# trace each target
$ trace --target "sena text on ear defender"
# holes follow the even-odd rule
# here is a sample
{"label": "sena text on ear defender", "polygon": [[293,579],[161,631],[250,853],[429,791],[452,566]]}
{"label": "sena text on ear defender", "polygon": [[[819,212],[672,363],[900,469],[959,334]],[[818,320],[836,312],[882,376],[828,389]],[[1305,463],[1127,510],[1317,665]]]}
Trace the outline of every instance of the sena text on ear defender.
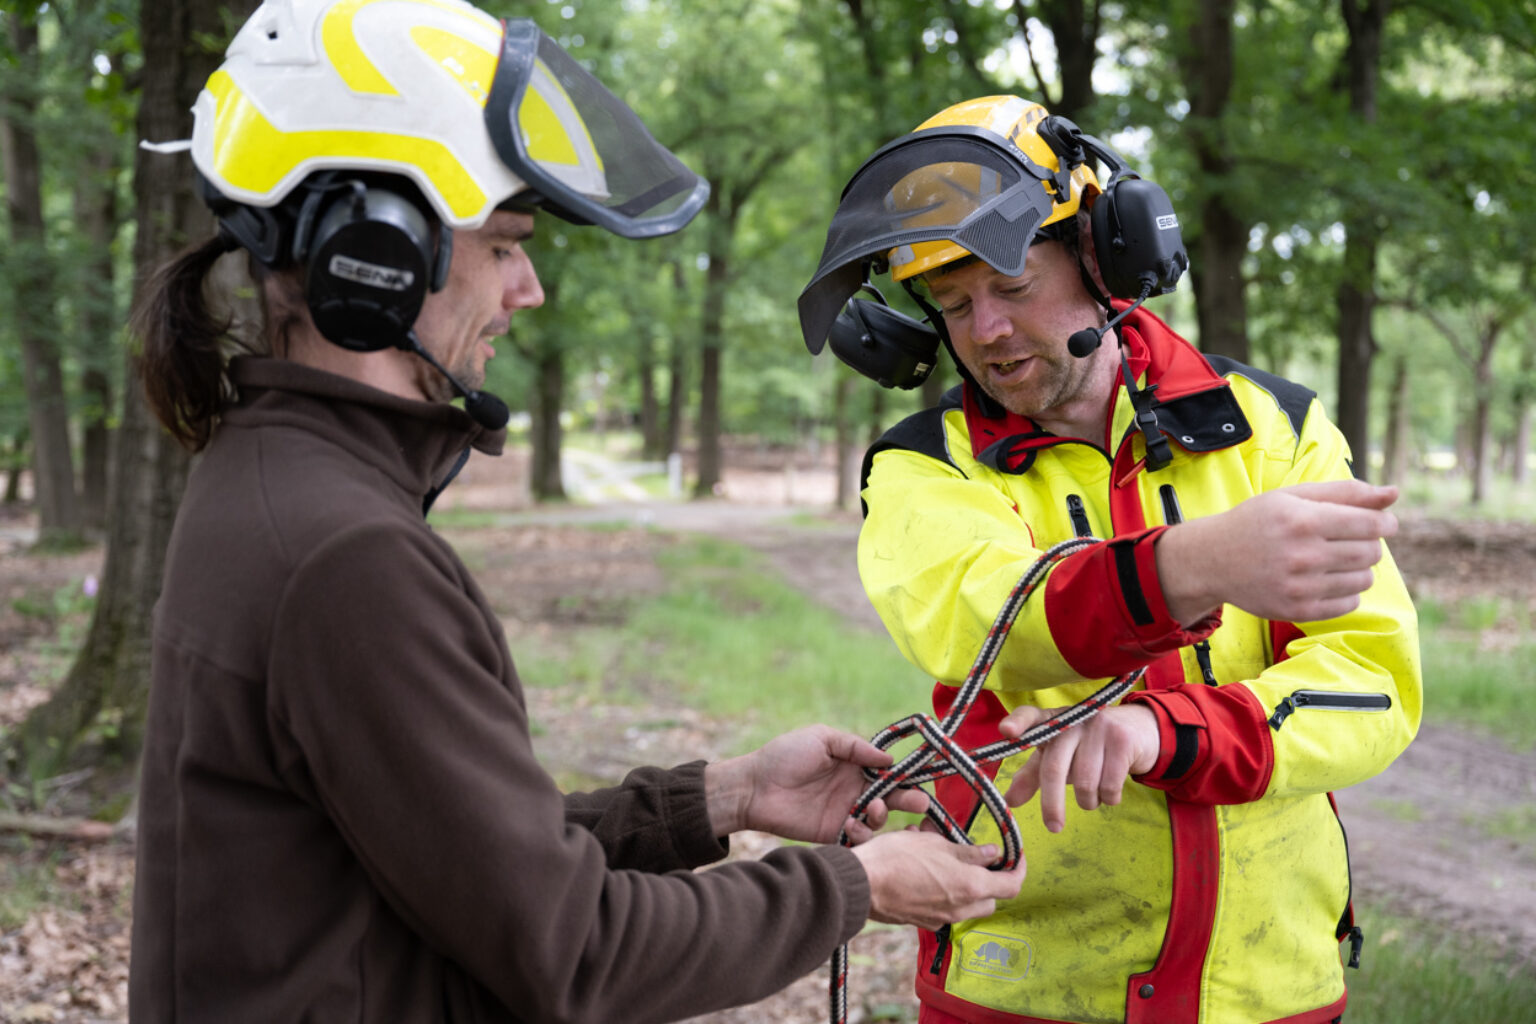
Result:
{"label": "sena text on ear defender", "polygon": [[439,225],[440,244],[434,244],[432,222],[422,207],[398,191],[368,184],[359,179],[324,177],[311,187],[299,210],[292,238],[292,259],[305,268],[305,293],[312,319],[321,334],[334,343],[354,351],[368,352],[389,348],[410,349],[406,336],[419,314],[427,292],[441,289],[451,260],[451,230]]}
{"label": "sena text on ear defender", "polygon": [[914,389],[928,378],[936,362],[940,338],[932,327],[890,307],[878,289],[866,281],[860,288],[874,294],[875,300],[852,297],[833,323],[828,337],[833,353],[847,365],[886,388]]}
{"label": "sena text on ear defender", "polygon": [[433,220],[422,205],[395,189],[368,184],[357,178],[322,175],[309,187],[295,218],[289,257],[304,269],[306,302],[317,330],[330,341],[351,351],[372,352],[394,347],[415,353],[441,374],[465,401],[465,411],[485,429],[500,430],[510,418],[508,407],[495,395],[467,387],[429,352],[412,330],[428,291],[440,291],[446,283],[452,255],[452,230],[439,222],[434,245]]}

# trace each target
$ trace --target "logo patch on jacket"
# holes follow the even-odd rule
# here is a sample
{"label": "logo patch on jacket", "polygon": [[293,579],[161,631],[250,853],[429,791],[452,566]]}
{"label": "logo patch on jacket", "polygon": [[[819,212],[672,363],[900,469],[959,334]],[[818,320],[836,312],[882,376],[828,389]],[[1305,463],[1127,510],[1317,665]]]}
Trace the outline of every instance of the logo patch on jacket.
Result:
{"label": "logo patch on jacket", "polygon": [[1019,981],[1027,977],[1032,966],[1033,948],[1029,942],[1019,937],[971,929],[957,940],[957,956],[951,960],[962,972],[1005,981]]}

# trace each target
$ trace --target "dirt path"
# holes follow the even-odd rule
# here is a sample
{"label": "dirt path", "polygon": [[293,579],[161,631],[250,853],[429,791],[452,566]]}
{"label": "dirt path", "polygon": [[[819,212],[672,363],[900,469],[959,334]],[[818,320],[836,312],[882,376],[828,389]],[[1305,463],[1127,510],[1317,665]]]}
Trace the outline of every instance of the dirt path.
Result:
{"label": "dirt path", "polygon": [[[1432,723],[1388,772],[1340,795],[1353,853],[1357,900],[1498,941],[1536,965],[1536,757],[1448,726]],[[531,634],[547,636],[622,614],[619,599],[661,586],[654,555],[680,533],[703,531],[740,540],[761,551],[777,570],[860,629],[880,630],[859,585],[853,564],[858,518],[772,503],[781,485],[739,478],[730,487],[736,500],[681,504],[649,503],[517,512],[515,526],[460,531],[473,552],[472,566],[487,593],[502,596],[513,651]],[[132,866],[132,845],[89,846],[0,842],[0,889],[24,869],[50,872],[68,901],[35,909],[22,925],[0,933],[0,1019],[119,1024],[124,1018],[127,905]],[[589,691],[530,690],[540,749],[555,776],[577,783],[617,779],[632,765],[716,756],[732,743],[732,725],[668,701],[612,704]],[[1490,592],[1527,608],[1536,600],[1536,532],[1529,527],[1465,526],[1409,522],[1394,549],[1415,592],[1447,601]],[[0,548],[0,728],[11,726],[42,694],[36,683],[56,666],[58,654],[40,642],[45,625],[17,609],[66,592],[99,567],[99,553],[37,560],[9,541]],[[909,930],[876,928],[854,943],[854,1020],[912,1020],[910,974],[916,945]],[[767,1021],[812,1024],[825,1019],[825,973],[819,970],[765,1003],[697,1018],[693,1024],[744,1024]],[[471,474],[455,499],[462,509],[503,509],[520,506],[503,480]],[[759,856],[774,840],[750,834],[737,839],[733,856]],[[581,523],[630,523],[631,528],[586,529]]]}
{"label": "dirt path", "polygon": [[[1400,914],[1498,943],[1536,969],[1536,850],[1529,841],[1536,823],[1536,755],[1456,727],[1430,722],[1400,759],[1381,775],[1338,795],[1351,846],[1356,904]],[[704,532],[733,537],[763,552],[787,580],[863,629],[881,630],[857,579],[854,557],[858,520],[850,515],[791,516],[781,507],[703,503],[683,507],[615,506],[584,509],[580,515],[602,522],[628,521],[665,531]],[[1523,527],[1460,525],[1412,520],[1392,547],[1416,595],[1448,602],[1491,592],[1516,605],[1536,602],[1536,531]],[[855,950],[855,989],[868,1013],[906,1020],[915,1005],[908,981],[916,947],[909,934],[884,932],[861,937],[868,951]],[[764,1005],[701,1018],[695,1024],[737,1024],[762,1020],[815,1022],[824,1019],[825,978],[819,972]],[[661,758],[668,750],[709,749],[712,729],[718,743],[722,726],[695,719],[675,731],[631,726],[626,738],[642,741],[641,758]],[[676,721],[677,709],[627,710],[626,715]]]}

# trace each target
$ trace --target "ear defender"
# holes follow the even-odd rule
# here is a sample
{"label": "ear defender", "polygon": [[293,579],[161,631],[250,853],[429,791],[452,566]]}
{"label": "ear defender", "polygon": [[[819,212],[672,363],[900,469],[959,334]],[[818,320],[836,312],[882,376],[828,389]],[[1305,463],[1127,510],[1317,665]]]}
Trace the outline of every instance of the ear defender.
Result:
{"label": "ear defender", "polygon": [[349,179],[322,183],[306,196],[295,225],[292,256],[305,270],[306,301],[317,330],[330,341],[352,351],[368,352],[391,348],[412,349],[409,336],[428,291],[440,290],[445,282],[452,252],[450,228],[439,225],[439,243],[433,244],[432,222],[419,204],[400,193]]}
{"label": "ear defender", "polygon": [[862,286],[874,293],[880,301],[856,298],[850,300],[834,321],[827,338],[835,355],[852,368],[886,388],[913,389],[925,382],[935,365],[940,338],[933,328],[886,305],[882,296],[871,284]]}
{"label": "ear defender", "polygon": [[1110,295],[1124,300],[1172,292],[1189,263],[1176,215],[1166,191],[1155,183],[1136,177],[1123,177],[1109,183],[1090,209],[1091,228],[1100,271]]}

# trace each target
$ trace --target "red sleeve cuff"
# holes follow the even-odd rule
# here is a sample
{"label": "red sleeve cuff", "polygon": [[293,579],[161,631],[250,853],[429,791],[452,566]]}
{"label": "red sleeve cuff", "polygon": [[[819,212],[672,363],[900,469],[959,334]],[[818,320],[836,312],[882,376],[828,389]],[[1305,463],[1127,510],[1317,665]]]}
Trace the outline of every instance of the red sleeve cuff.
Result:
{"label": "red sleeve cuff", "polygon": [[1236,683],[1217,687],[1186,684],[1165,690],[1139,691],[1127,695],[1123,702],[1141,704],[1152,710],[1158,721],[1161,752],[1152,769],[1134,780],[1180,799],[1201,804],[1237,804],[1259,799],[1267,789],[1274,764],[1273,746],[1264,711],[1248,687]]}
{"label": "red sleeve cuff", "polygon": [[1168,526],[1160,526],[1114,538],[1070,556],[1053,570],[1046,586],[1045,607],[1050,632],[1062,657],[1084,679],[1118,676],[1142,666],[1164,654],[1208,637],[1221,623],[1219,613],[1186,628],[1170,616],[1157,572],[1155,542]]}

